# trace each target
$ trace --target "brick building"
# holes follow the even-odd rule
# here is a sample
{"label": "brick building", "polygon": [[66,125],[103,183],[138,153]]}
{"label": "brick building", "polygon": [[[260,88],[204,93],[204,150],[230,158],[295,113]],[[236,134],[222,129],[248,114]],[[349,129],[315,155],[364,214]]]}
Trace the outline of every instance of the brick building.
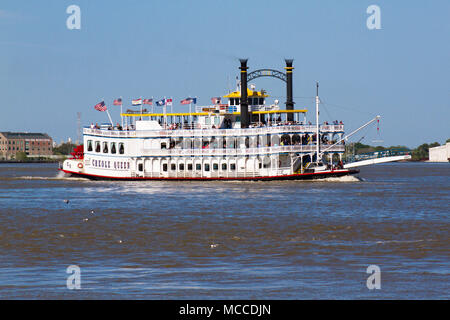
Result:
{"label": "brick building", "polygon": [[51,137],[44,133],[34,133],[12,132],[0,132],[0,158],[7,159],[11,159],[16,158],[16,152],[25,152],[29,156],[47,156],[53,154],[53,143]]}

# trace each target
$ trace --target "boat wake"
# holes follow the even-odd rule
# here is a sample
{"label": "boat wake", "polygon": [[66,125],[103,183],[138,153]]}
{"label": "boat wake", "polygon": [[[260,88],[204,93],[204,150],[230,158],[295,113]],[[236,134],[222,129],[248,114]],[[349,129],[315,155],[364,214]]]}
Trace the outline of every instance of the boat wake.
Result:
{"label": "boat wake", "polygon": [[346,176],[338,177],[330,177],[319,179],[312,180],[312,181],[321,182],[325,181],[328,182],[358,182],[365,181],[361,178],[356,176],[350,175]]}
{"label": "boat wake", "polygon": [[86,178],[76,177],[72,177],[64,173],[59,172],[56,176],[52,177],[36,176],[22,176],[7,178],[3,180],[49,180],[60,181],[58,180],[67,181],[90,181],[90,180]]}

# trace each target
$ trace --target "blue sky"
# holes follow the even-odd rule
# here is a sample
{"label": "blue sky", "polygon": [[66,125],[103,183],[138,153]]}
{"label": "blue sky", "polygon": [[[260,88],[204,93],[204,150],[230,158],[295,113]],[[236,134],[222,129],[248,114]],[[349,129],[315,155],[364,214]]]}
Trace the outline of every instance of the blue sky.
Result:
{"label": "blue sky", "polygon": [[[375,128],[368,129],[354,139],[370,144],[417,146],[426,142],[443,142],[450,137],[450,0],[414,1],[345,0],[341,1],[136,1],[15,1],[3,0],[0,4],[0,81],[1,131],[30,131],[47,132],[58,142],[69,137],[76,139],[76,114],[81,111],[83,125],[107,121],[106,114],[94,110],[93,106],[104,98],[114,120],[119,120],[119,107],[112,106],[112,100],[122,95],[125,102],[131,104],[132,98],[173,96],[175,103],[188,96],[197,96],[199,105],[208,105],[211,97],[225,94],[238,74],[238,57],[247,57],[249,69],[272,68],[283,70],[285,58],[294,58],[294,98],[297,108],[309,108],[308,118],[314,120],[315,81],[319,81],[322,101],[321,120],[344,120],[347,133],[378,114],[382,116],[379,137]],[[264,88],[274,98],[285,101],[285,87],[283,82],[272,78],[262,78],[254,81],[258,88]],[[81,30],[68,30],[66,8],[73,3],[81,8]],[[381,30],[369,30],[366,25],[368,5],[377,4],[381,10]],[[186,110],[176,103],[175,110]],[[380,138],[384,143],[373,143]]]}

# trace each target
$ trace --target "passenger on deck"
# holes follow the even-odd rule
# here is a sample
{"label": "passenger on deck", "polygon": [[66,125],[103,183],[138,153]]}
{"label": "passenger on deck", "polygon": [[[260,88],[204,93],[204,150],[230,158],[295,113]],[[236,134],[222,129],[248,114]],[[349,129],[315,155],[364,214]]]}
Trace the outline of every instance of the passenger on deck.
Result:
{"label": "passenger on deck", "polygon": [[95,128],[96,129],[100,129],[100,125],[99,127],[98,123],[96,123]]}
{"label": "passenger on deck", "polygon": [[118,130],[122,130],[122,127],[118,122],[116,127],[117,129]]}

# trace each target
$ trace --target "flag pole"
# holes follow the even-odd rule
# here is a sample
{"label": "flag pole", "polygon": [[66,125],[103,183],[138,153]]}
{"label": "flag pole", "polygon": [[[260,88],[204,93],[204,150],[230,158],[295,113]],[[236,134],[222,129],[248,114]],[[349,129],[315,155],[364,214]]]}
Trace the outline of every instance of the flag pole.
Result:
{"label": "flag pole", "polygon": [[120,109],[121,111],[121,125],[123,130],[123,117],[122,113],[123,115],[123,110],[122,105],[123,107],[123,101],[122,96],[120,97],[121,101]]}
{"label": "flag pole", "polygon": [[167,122],[166,107],[167,107],[166,104],[166,97],[164,97],[164,106],[163,110],[164,116],[164,128],[165,130],[167,126]]}
{"label": "flag pole", "polygon": [[[106,110],[104,111],[106,111],[108,116],[111,123],[112,126],[113,124],[111,117],[107,108],[105,104]],[[102,98],[103,104],[105,100],[106,99]]]}
{"label": "flag pole", "polygon": [[189,116],[190,126],[192,126],[192,101],[190,98],[189,109]]}
{"label": "flag pole", "polygon": [[143,105],[142,101],[143,103],[142,99],[142,95],[140,98],[141,102],[140,100],[141,103],[140,106],[140,120],[142,120],[142,103]]}
{"label": "flag pole", "polygon": [[107,108],[106,107],[106,111],[111,124],[113,127],[113,122],[109,112]]}

